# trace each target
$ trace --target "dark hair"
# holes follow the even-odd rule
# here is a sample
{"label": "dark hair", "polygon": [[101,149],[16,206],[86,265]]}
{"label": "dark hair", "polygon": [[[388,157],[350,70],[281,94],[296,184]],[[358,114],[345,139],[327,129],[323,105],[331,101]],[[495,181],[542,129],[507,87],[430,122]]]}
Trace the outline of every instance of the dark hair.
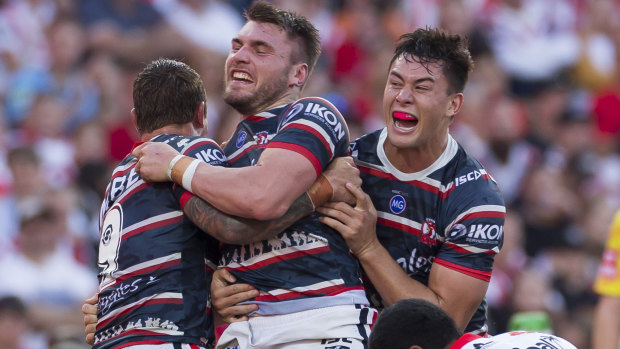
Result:
{"label": "dark hair", "polygon": [[318,31],[311,22],[304,17],[292,12],[279,9],[267,2],[263,1],[256,1],[251,6],[244,14],[247,20],[263,23],[269,23],[274,24],[283,29],[287,34],[289,39],[302,41],[299,45],[299,52],[291,54],[292,63],[303,62],[307,64],[309,73],[311,73],[321,53],[320,36]]}
{"label": "dark hair", "polygon": [[0,315],[7,314],[12,314],[23,318],[26,317],[27,310],[25,305],[18,297],[14,296],[5,296],[0,298]]}
{"label": "dark hair", "polygon": [[422,29],[420,28],[411,33],[404,34],[399,38],[395,53],[390,63],[390,68],[398,57],[402,56],[409,62],[413,61],[419,63],[427,69],[430,63],[442,63],[443,74],[448,78],[449,85],[449,89],[448,93],[462,92],[467,81],[469,72],[473,69],[473,61],[468,48],[467,40],[455,34],[450,34],[439,29]]}
{"label": "dark hair", "polygon": [[29,163],[38,166],[41,164],[41,159],[37,152],[36,152],[34,148],[27,146],[20,146],[10,150],[7,154],[7,163],[9,166],[13,166],[18,163]]}
{"label": "dark hair", "polygon": [[419,346],[424,349],[445,349],[462,335],[455,322],[447,313],[437,306],[425,300],[413,299],[403,299],[384,309],[381,313],[372,329],[369,341],[369,349],[407,349],[414,345]]}
{"label": "dark hair", "polygon": [[191,122],[195,111],[198,104],[206,100],[206,92],[199,74],[185,63],[168,59],[158,59],[149,64],[137,77],[133,85],[133,99],[137,120],[137,125],[140,133],[148,133],[167,125],[176,124],[183,124]]}

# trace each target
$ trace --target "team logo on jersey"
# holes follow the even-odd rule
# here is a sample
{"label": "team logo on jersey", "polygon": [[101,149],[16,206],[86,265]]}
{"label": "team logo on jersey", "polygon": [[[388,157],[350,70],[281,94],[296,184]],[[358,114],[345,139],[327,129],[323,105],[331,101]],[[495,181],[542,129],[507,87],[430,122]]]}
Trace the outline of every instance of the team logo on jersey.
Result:
{"label": "team logo on jersey", "polygon": [[395,214],[399,214],[403,212],[405,210],[406,206],[406,202],[403,196],[401,195],[394,195],[390,200],[389,204],[391,212]]}
{"label": "team logo on jersey", "polygon": [[458,223],[453,226],[453,227],[448,236],[452,239],[457,239],[464,236],[468,233],[466,226],[462,224]]}
{"label": "team logo on jersey", "polygon": [[436,224],[435,219],[427,218],[422,226],[420,241],[421,242],[428,245],[433,245],[437,244]]}
{"label": "team logo on jersey", "polygon": [[263,131],[256,133],[254,136],[255,141],[258,146],[266,146],[268,143],[269,142],[268,137],[269,133],[266,131]]}
{"label": "team logo on jersey", "polygon": [[243,145],[247,137],[247,133],[245,131],[241,131],[238,136],[235,145],[236,143],[236,147],[239,148]]}
{"label": "team logo on jersey", "polygon": [[286,124],[303,109],[303,104],[299,103],[301,104],[296,104],[292,107],[283,120],[281,124],[281,126],[282,126]]}

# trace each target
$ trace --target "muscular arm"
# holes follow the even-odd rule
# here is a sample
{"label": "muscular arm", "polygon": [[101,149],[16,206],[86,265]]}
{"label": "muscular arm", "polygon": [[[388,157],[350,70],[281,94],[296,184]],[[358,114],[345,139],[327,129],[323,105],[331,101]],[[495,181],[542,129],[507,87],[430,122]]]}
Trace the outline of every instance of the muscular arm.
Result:
{"label": "muscular arm", "polygon": [[620,336],[620,297],[617,297],[601,295],[595,310],[594,317],[592,340],[592,348],[599,349],[617,349]]}
{"label": "muscular arm", "polygon": [[369,196],[358,187],[347,185],[356,198],[356,203],[354,207],[340,203],[329,203],[317,210],[327,216],[319,220],[340,232],[352,251],[358,258],[366,274],[385,302],[390,305],[401,299],[408,298],[422,298],[439,306],[447,312],[455,321],[461,330],[465,329],[471,318],[482,301],[487,290],[488,282],[469,276],[434,263],[430,272],[428,286],[421,283],[408,276],[379,241],[376,235],[376,227],[377,213]]}
{"label": "muscular arm", "polygon": [[401,299],[408,298],[422,298],[439,306],[453,318],[460,329],[464,330],[482,301],[487,289],[488,282],[469,276],[434,263],[430,272],[428,287],[408,276],[403,270],[392,258],[383,246],[377,246],[375,250],[370,250],[358,257],[363,268],[370,280],[386,303],[386,305],[390,305]]}
{"label": "muscular arm", "polygon": [[192,196],[187,202],[184,207],[184,212],[189,219],[198,227],[220,241],[229,244],[245,244],[270,238],[274,236],[301,218],[310,213],[314,210],[312,203],[305,192],[293,202],[285,214],[281,218],[264,221],[261,221],[228,215],[216,209],[206,202],[196,196]]}

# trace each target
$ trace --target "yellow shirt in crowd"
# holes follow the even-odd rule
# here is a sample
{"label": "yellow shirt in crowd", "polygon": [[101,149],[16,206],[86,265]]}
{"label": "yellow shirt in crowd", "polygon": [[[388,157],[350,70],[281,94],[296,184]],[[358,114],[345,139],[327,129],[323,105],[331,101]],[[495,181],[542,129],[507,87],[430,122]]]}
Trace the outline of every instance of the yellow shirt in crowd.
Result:
{"label": "yellow shirt in crowd", "polygon": [[594,285],[594,289],[598,294],[612,296],[620,297],[620,210],[618,210],[612,223],[611,228],[598,272],[598,274]]}

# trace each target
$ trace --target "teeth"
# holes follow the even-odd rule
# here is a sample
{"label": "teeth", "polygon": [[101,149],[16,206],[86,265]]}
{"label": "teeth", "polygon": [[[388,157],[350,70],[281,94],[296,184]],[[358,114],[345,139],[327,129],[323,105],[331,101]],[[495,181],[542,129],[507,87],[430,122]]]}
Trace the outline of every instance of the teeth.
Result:
{"label": "teeth", "polygon": [[233,74],[233,78],[237,79],[241,79],[245,80],[252,81],[252,80],[249,74],[242,72],[234,72]]}
{"label": "teeth", "polygon": [[395,123],[394,123],[396,127],[400,128],[401,130],[408,131],[415,129],[415,126],[409,127],[403,127],[400,125],[400,121],[399,120],[395,120]]}

